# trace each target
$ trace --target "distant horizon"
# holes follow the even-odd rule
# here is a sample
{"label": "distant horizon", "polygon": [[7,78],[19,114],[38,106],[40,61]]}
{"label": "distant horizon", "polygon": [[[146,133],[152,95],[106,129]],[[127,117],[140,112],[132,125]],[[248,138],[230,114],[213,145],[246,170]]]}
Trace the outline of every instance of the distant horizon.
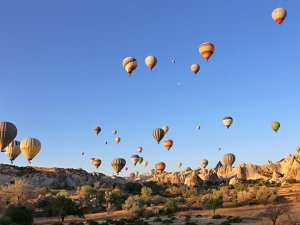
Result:
{"label": "distant horizon", "polygon": [[[162,161],[166,163],[166,171],[177,171],[177,162],[182,161],[182,167],[198,168],[200,159],[208,159],[208,168],[222,160],[224,154],[233,153],[236,157],[235,165],[250,163],[262,165],[268,160],[281,159],[289,154],[294,154],[296,147],[300,146],[300,114],[298,85],[300,81],[298,71],[300,42],[299,13],[300,1],[251,1],[210,2],[193,0],[188,4],[177,1],[167,2],[158,1],[133,3],[92,1],[88,2],[60,1],[40,2],[30,0],[25,2],[0,2],[1,31],[0,42],[0,120],[14,123],[18,129],[17,141],[27,137],[35,137],[41,141],[42,149],[29,166],[51,168],[55,167],[82,168],[89,172],[97,172],[90,163],[90,157],[100,158],[102,163],[98,171],[109,175],[114,172],[110,165],[112,159],[118,157],[126,159],[128,171],[122,170],[121,176],[137,170],[141,173],[154,168],[155,163]],[[164,139],[171,138],[175,143],[168,152],[162,144],[158,145],[151,135],[154,128],[160,128],[166,124],[170,128]],[[214,43],[215,51],[207,63],[198,50],[200,44],[208,41]],[[122,66],[123,59],[129,56],[136,57],[138,65],[130,78]],[[287,9],[286,19],[281,26],[272,20],[271,12],[279,6]],[[130,160],[132,154],[138,154],[150,163],[146,168],[142,165],[135,167]],[[149,55],[155,55],[159,61],[151,72],[143,60]],[[226,115],[233,118],[233,125],[228,130],[221,121]],[[26,158],[21,154],[12,165],[27,166]],[[189,68],[194,62],[200,64],[200,72],[195,76]],[[280,121],[280,130],[276,134],[271,127],[272,121]],[[0,154],[0,164],[9,164],[9,160],[4,154]],[[98,125],[102,129],[98,137],[92,130]],[[117,145],[114,140],[116,136],[122,137]],[[143,147],[143,153],[136,152],[139,146]],[[117,135],[112,134],[113,129],[118,131]],[[83,158],[80,152],[86,152]],[[200,130],[195,129],[200,124]]]}

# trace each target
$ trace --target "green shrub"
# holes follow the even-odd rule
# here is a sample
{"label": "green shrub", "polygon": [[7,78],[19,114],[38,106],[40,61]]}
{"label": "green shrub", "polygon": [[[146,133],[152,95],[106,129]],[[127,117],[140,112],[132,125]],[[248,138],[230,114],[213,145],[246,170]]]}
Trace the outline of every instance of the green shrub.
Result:
{"label": "green shrub", "polygon": [[231,225],[231,223],[227,221],[224,221],[219,224],[221,225]]}
{"label": "green shrub", "polygon": [[234,217],[230,218],[227,218],[227,221],[231,223],[242,223],[243,222],[241,218],[239,217]]}
{"label": "green shrub", "polygon": [[198,218],[201,218],[202,216],[203,215],[199,214],[194,217]]}
{"label": "green shrub", "polygon": [[185,218],[186,223],[187,222],[191,221],[191,216],[189,215],[188,214]]}
{"label": "green shrub", "polygon": [[177,211],[178,207],[175,201],[169,200],[165,203],[164,208],[165,215],[166,214],[173,214]]}
{"label": "green shrub", "polygon": [[93,220],[89,220],[88,223],[88,225],[99,225],[99,223],[98,222]]}
{"label": "green shrub", "polygon": [[290,184],[298,183],[297,182],[297,180],[295,179],[287,179],[286,182]]}
{"label": "green shrub", "polygon": [[154,214],[151,210],[144,210],[142,214],[143,217],[147,219],[151,218]]}
{"label": "green shrub", "polygon": [[214,216],[213,214],[212,219],[220,219],[224,217],[218,214],[215,215]]}
{"label": "green shrub", "polygon": [[20,225],[32,225],[33,223],[33,212],[26,207],[21,205],[10,205],[4,212],[3,218],[4,216],[4,218],[10,221],[10,224],[14,223]]}
{"label": "green shrub", "polygon": [[186,224],[184,225],[198,225],[194,222],[188,221],[184,223]]}
{"label": "green shrub", "polygon": [[169,219],[166,219],[162,221],[161,224],[168,224],[166,225],[171,224],[173,223],[173,221]]}
{"label": "green shrub", "polygon": [[152,221],[156,223],[157,222],[162,222],[162,219],[159,217],[157,217]]}
{"label": "green shrub", "polygon": [[51,225],[65,225],[61,222],[56,222]]}

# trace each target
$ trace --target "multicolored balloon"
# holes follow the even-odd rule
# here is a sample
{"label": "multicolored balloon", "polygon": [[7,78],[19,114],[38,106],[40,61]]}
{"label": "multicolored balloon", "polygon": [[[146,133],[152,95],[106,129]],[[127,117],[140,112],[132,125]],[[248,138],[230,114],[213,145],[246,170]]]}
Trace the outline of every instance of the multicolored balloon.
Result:
{"label": "multicolored balloon", "polygon": [[223,123],[229,130],[229,128],[232,124],[233,122],[233,118],[229,116],[225,117],[223,119]]}
{"label": "multicolored balloon", "polygon": [[135,154],[136,155],[132,155],[131,158],[132,163],[135,165],[137,164],[139,160],[139,156]]}
{"label": "multicolored balloon", "polygon": [[272,19],[279,24],[283,24],[282,23],[285,19],[287,15],[287,13],[286,9],[282,8],[277,8],[273,10],[272,15]]}
{"label": "multicolored balloon", "polygon": [[215,48],[213,44],[209,42],[204,42],[206,43],[202,43],[199,47],[199,51],[203,58],[204,58],[208,61],[211,56],[213,55]]}
{"label": "multicolored balloon", "polygon": [[156,171],[159,173],[163,173],[166,167],[166,164],[163,162],[159,162],[155,164]]}
{"label": "multicolored balloon", "polygon": [[132,73],[137,67],[137,60],[135,58],[131,57],[128,57],[124,59],[122,63],[123,67],[129,75],[129,77]]}
{"label": "multicolored balloon", "polygon": [[145,63],[150,70],[152,71],[155,66],[156,66],[157,62],[157,58],[154,56],[148,56],[147,58],[146,56]]}
{"label": "multicolored balloon", "polygon": [[173,141],[170,139],[168,139],[164,141],[164,145],[167,150],[169,151],[170,149],[173,145]]}
{"label": "multicolored balloon", "polygon": [[114,170],[117,174],[123,169],[126,164],[126,160],[122,158],[116,158],[112,160],[111,165]]}
{"label": "multicolored balloon", "polygon": [[156,140],[159,145],[160,140],[161,141],[165,134],[164,130],[160,128],[157,128],[153,130],[152,133],[153,138]]}

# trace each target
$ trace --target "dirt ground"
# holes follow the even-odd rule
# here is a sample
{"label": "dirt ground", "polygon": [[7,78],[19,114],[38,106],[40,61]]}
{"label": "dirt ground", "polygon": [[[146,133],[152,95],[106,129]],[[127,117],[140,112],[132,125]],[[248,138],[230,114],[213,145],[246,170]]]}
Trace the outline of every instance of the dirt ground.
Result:
{"label": "dirt ground", "polygon": [[[273,224],[265,219],[263,220],[257,220],[257,215],[264,209],[264,205],[256,205],[254,206],[246,206],[235,208],[222,208],[217,210],[216,213],[225,216],[238,216],[243,218],[243,223],[234,223],[237,225],[248,224],[269,225]],[[193,221],[200,225],[203,224],[203,225],[211,222],[212,225],[216,225],[220,223],[226,219],[211,219],[212,214],[212,210],[195,210],[191,211],[177,212],[176,215],[176,219],[173,224],[176,225],[183,225],[185,216],[189,215],[192,216],[192,221]],[[300,184],[289,184],[284,187],[279,189],[279,194],[288,198],[292,201],[292,214],[300,216]],[[73,221],[80,221],[95,220],[99,222],[103,222],[107,219],[111,219],[116,220],[123,218],[129,218],[129,214],[123,210],[121,211],[116,211],[112,212],[108,215],[106,212],[102,213],[88,214],[85,215],[86,219],[80,219],[77,217],[67,217],[66,220],[67,223]],[[56,218],[36,218],[34,222],[37,224],[51,224],[59,220]],[[282,218],[278,221],[277,225],[287,225],[286,218]],[[160,223],[153,222],[153,217],[148,220],[144,220],[154,225],[154,224],[159,225]],[[203,216],[199,218],[195,218],[199,214]],[[161,216],[162,219],[165,219],[166,217]]]}

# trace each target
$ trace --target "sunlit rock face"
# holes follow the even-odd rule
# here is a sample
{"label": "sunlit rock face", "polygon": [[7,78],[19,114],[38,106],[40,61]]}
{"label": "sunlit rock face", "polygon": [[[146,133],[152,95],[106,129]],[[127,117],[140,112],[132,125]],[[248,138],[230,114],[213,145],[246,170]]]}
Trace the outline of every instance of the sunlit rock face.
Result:
{"label": "sunlit rock face", "polygon": [[26,180],[36,187],[46,187],[55,189],[74,188],[84,185],[93,185],[97,183],[108,186],[112,186],[116,184],[123,184],[127,182],[140,182],[155,181],[188,186],[196,186],[209,181],[213,182],[226,180],[231,184],[235,184],[242,180],[255,180],[259,179],[283,182],[288,179],[293,179],[300,180],[300,152],[298,152],[294,155],[291,155],[275,163],[269,160],[267,161],[266,165],[241,164],[241,165],[234,167],[225,166],[220,161],[214,168],[208,169],[199,169],[193,170],[190,168],[180,172],[168,172],[158,173],[154,170],[144,173],[138,175],[134,180],[115,176],[107,176],[101,173],[89,173],[81,169],[76,169],[28,167],[20,167],[9,165],[0,164],[0,184],[8,183],[17,178],[22,178]]}

